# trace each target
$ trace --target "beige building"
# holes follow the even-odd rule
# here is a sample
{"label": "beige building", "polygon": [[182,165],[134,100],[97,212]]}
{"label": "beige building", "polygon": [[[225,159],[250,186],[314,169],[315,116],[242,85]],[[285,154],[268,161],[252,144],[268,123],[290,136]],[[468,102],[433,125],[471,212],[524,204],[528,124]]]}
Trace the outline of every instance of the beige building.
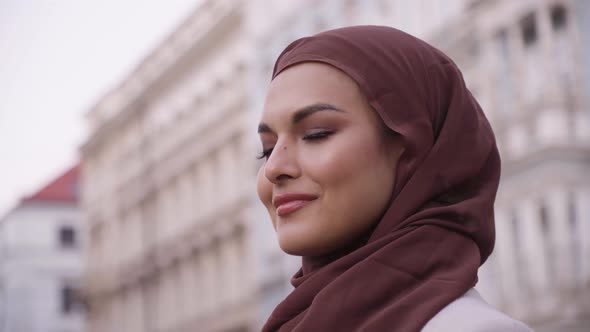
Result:
{"label": "beige building", "polygon": [[289,280],[300,261],[279,251],[269,220],[255,195],[256,154],[260,148],[255,130],[274,59],[288,43],[298,37],[331,28],[356,24],[392,25],[433,42],[455,58],[465,73],[467,82],[490,117],[497,134],[504,161],[504,170],[497,208],[498,238],[496,252],[484,268],[479,286],[489,300],[515,316],[553,331],[547,322],[581,322],[585,313],[590,267],[583,258],[590,254],[590,188],[587,157],[590,135],[585,86],[582,72],[574,68],[586,68],[576,42],[584,36],[578,27],[581,22],[572,16],[574,2],[563,0],[484,1],[462,0],[324,0],[320,1],[206,0],[116,88],[87,113],[92,132],[81,150],[83,161],[83,209],[89,232],[85,293],[88,304],[88,331],[257,331],[272,309],[290,289]]}
{"label": "beige building", "polygon": [[244,19],[245,12],[242,2],[233,0],[207,1],[132,72],[120,86],[102,99],[87,115],[93,132],[82,148],[83,164],[83,207],[89,231],[85,294],[88,301],[89,331],[252,331],[257,322],[254,271],[251,212],[255,197],[253,177],[255,173],[254,153],[246,88]]}
{"label": "beige building", "polygon": [[507,312],[530,323],[539,331],[587,331],[590,326],[590,188],[590,125],[588,77],[583,74],[590,64],[584,54],[588,51],[580,41],[587,37],[579,18],[590,13],[583,1],[553,0],[493,1],[477,1],[462,17],[438,32],[432,40],[454,58],[463,70],[467,83],[492,122],[503,157],[503,173],[496,204],[497,248],[480,276],[480,287],[486,298]]}

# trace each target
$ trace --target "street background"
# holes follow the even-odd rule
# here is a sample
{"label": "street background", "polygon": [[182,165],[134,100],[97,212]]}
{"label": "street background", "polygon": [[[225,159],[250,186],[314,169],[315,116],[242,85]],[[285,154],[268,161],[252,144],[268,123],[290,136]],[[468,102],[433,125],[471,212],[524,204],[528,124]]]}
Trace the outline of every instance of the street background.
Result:
{"label": "street background", "polygon": [[574,332],[590,330],[590,39],[590,1],[582,0],[284,0],[63,1],[0,0],[0,184],[0,332],[150,331],[256,331],[291,288],[289,281],[300,261],[279,251],[267,214],[256,197],[255,182],[259,145],[256,128],[273,63],[280,51],[294,39],[336,27],[363,24],[389,25],[415,35],[442,49],[459,64],[467,84],[493,125],[502,156],[503,172],[496,203],[496,250],[480,271],[477,288],[490,303],[541,332],[559,331]]}

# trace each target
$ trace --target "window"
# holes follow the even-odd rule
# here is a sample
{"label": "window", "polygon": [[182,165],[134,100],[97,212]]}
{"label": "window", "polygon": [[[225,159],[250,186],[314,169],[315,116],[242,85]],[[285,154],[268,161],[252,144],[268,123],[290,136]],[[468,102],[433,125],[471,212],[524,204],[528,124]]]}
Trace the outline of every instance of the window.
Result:
{"label": "window", "polygon": [[578,230],[577,227],[577,214],[575,200],[576,198],[574,193],[570,192],[568,195],[568,217],[571,230],[572,234],[576,234]]}
{"label": "window", "polygon": [[495,95],[497,103],[496,109],[504,116],[510,115],[513,102],[513,90],[512,75],[510,67],[510,51],[508,34],[506,30],[500,30],[494,38],[494,42],[498,61],[498,68],[495,75],[495,85],[497,88]]}
{"label": "window", "polygon": [[523,78],[520,87],[523,103],[528,107],[537,104],[542,97],[545,88],[543,71],[538,70],[545,66],[544,58],[539,46],[539,30],[537,24],[536,14],[533,12],[523,17],[520,22],[520,30],[526,59],[523,63],[522,74]]}
{"label": "window", "polygon": [[550,282],[553,281],[555,268],[554,266],[556,259],[554,250],[554,246],[551,237],[551,228],[549,215],[545,200],[539,201],[539,215],[540,223],[543,239],[543,243],[545,254],[547,275]]}
{"label": "window", "polygon": [[544,235],[548,235],[550,231],[550,227],[549,225],[547,208],[544,202],[541,202],[539,209],[539,213],[541,224],[542,230]]}
{"label": "window", "polygon": [[568,215],[570,230],[571,238],[571,250],[573,255],[573,259],[574,273],[575,279],[578,284],[582,285],[583,281],[582,260],[582,248],[580,238],[581,238],[579,225],[578,220],[576,202],[576,196],[572,191],[568,195]]}
{"label": "window", "polygon": [[79,311],[82,307],[82,303],[80,300],[78,292],[75,288],[70,285],[65,285],[60,289],[61,295],[60,293],[61,303],[61,312],[66,315],[72,314]]}
{"label": "window", "polygon": [[538,36],[537,28],[536,23],[536,18],[534,13],[530,13],[521,19],[520,25],[523,41],[525,47],[529,47],[533,45],[537,42]]}
{"label": "window", "polygon": [[551,22],[553,30],[556,31],[564,30],[567,24],[567,15],[566,10],[563,6],[559,5],[557,5],[551,8]]}
{"label": "window", "polygon": [[64,248],[74,248],[77,246],[76,235],[74,228],[70,226],[62,226],[59,230],[59,242],[61,247]]}

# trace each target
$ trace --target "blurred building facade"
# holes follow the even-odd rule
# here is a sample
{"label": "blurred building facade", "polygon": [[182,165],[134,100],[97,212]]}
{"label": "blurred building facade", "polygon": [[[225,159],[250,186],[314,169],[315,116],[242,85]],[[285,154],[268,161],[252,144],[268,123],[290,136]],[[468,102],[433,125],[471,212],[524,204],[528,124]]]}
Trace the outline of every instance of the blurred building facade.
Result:
{"label": "blurred building facade", "polygon": [[31,196],[24,199],[0,220],[0,331],[11,332],[42,332],[51,331],[80,332],[84,330],[84,314],[77,295],[82,269],[81,248],[82,244],[80,216],[78,206],[78,167],[74,167]]}
{"label": "blurred building facade", "polygon": [[82,148],[84,218],[89,225],[85,295],[88,303],[89,331],[257,331],[274,306],[290,291],[289,279],[298,267],[299,261],[280,252],[268,219],[255,194],[256,156],[259,144],[255,130],[275,57],[293,39],[327,29],[354,24],[391,25],[435,43],[455,59],[495,128],[505,165],[497,206],[497,250],[482,270],[479,287],[488,300],[514,316],[551,331],[551,324],[584,324],[590,268],[584,259],[590,256],[590,210],[587,156],[590,132],[586,99],[590,93],[584,72],[590,73],[578,41],[585,38],[583,21],[576,17],[585,1],[532,0],[520,1],[483,0],[357,1],[278,1],[204,0],[185,22],[141,63],[120,86],[102,99],[87,115],[92,134]]}
{"label": "blurred building facade", "polygon": [[539,331],[587,331],[590,326],[590,197],[590,120],[587,68],[589,64],[582,42],[584,30],[579,19],[590,12],[583,2],[547,0],[522,1],[478,1],[459,19],[438,32],[431,40],[448,53],[461,67],[468,85],[492,122],[503,159],[503,172],[496,204],[497,242],[495,252],[482,271],[480,287],[486,298],[505,311],[532,324]]}
{"label": "blurred building facade", "polygon": [[243,53],[245,45],[243,3],[234,0],[206,1],[125,80],[120,87],[104,98],[88,115],[93,133],[82,149],[84,190],[83,201],[90,239],[87,254],[88,267],[84,290],[88,305],[89,331],[252,331],[257,323],[255,296],[251,211],[255,196],[254,185],[255,164],[250,161],[251,149],[248,102],[245,87],[247,83]]}

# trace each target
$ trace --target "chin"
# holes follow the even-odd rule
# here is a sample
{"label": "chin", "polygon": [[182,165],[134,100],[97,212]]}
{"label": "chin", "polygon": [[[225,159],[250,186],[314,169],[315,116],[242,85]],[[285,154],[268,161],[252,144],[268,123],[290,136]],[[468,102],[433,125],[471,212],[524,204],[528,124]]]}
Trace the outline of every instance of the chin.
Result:
{"label": "chin", "polygon": [[309,236],[305,237],[289,238],[291,237],[283,236],[284,237],[279,236],[279,245],[282,251],[290,255],[297,256],[307,257],[314,256],[320,256],[329,253],[331,249],[326,248],[326,244],[321,238],[316,241],[309,241],[311,240]]}
{"label": "chin", "polygon": [[299,256],[313,256],[317,255],[317,251],[314,245],[308,241],[302,241],[301,237],[295,238],[284,236],[279,236],[279,245],[282,250],[286,253],[290,255]]}
{"label": "chin", "polygon": [[315,256],[322,255],[329,251],[326,237],[321,235],[323,233],[321,228],[316,227],[313,223],[317,219],[299,215],[289,220],[277,220],[276,234],[280,248],[287,254],[297,256]]}
{"label": "chin", "polygon": [[291,241],[283,240],[279,239],[279,245],[281,249],[281,250],[287,254],[297,256],[306,256],[309,251],[307,247],[303,244],[299,243],[293,243],[293,241]]}

